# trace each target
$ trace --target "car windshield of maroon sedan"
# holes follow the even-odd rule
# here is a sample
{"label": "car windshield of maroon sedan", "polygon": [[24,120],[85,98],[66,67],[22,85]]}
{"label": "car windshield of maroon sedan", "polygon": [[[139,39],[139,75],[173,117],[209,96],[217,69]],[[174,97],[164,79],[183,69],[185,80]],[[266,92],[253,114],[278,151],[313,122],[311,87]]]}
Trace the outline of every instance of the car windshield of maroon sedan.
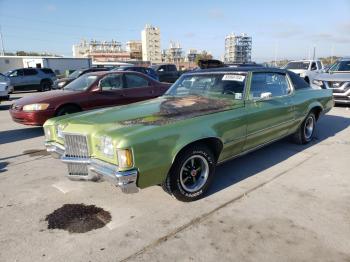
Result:
{"label": "car windshield of maroon sedan", "polygon": [[64,87],[64,90],[81,91],[83,91],[90,87],[96,80],[99,77],[95,75],[86,74],[79,77]]}
{"label": "car windshield of maroon sedan", "polygon": [[77,78],[79,77],[79,75],[84,71],[81,70],[77,70],[73,72],[67,77],[70,78],[74,78],[72,79]]}

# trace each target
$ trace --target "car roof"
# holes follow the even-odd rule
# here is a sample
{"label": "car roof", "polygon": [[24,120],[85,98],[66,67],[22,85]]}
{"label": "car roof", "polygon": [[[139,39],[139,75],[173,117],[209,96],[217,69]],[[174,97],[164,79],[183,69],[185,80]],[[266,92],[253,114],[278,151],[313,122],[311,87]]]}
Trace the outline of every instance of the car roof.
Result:
{"label": "car roof", "polygon": [[252,71],[257,72],[261,71],[262,72],[286,72],[286,70],[277,68],[270,68],[255,66],[241,66],[243,67],[237,66],[239,67],[222,67],[218,68],[202,69],[199,70],[194,72],[188,72],[189,74],[194,73],[192,74],[201,73],[221,72],[223,73],[238,72],[248,72]]}

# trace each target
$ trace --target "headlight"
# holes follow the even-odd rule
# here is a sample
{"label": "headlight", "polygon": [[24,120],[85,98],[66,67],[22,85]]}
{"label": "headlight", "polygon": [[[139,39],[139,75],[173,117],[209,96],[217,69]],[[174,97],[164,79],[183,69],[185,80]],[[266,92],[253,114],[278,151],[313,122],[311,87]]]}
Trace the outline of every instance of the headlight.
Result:
{"label": "headlight", "polygon": [[46,103],[42,103],[40,104],[31,104],[23,106],[23,111],[37,111],[46,110],[49,106],[50,105]]}
{"label": "headlight", "polygon": [[114,155],[114,148],[112,138],[107,136],[102,136],[100,139],[100,151],[106,156],[112,158]]}
{"label": "headlight", "polygon": [[46,141],[50,141],[52,136],[51,135],[51,131],[49,127],[44,127],[44,132]]}
{"label": "headlight", "polygon": [[57,132],[56,131],[57,137],[58,137],[62,139],[64,138],[64,134],[63,131],[66,126],[67,125],[62,124],[58,124],[56,128]]}
{"label": "headlight", "polygon": [[61,88],[62,87],[67,83],[65,82],[60,82],[56,85]]}
{"label": "headlight", "polygon": [[305,77],[307,75],[304,73],[300,73],[300,77]]}
{"label": "headlight", "polygon": [[323,81],[314,79],[312,82],[314,84],[321,87],[323,86]]}
{"label": "headlight", "polygon": [[118,162],[118,166],[121,168],[129,168],[133,167],[133,157],[131,149],[118,149],[117,152]]}

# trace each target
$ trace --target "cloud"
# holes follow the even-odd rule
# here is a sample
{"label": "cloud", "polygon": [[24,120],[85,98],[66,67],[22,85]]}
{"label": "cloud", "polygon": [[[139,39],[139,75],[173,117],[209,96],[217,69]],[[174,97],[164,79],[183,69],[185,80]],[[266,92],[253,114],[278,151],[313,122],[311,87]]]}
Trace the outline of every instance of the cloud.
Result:
{"label": "cloud", "polygon": [[193,32],[188,32],[183,35],[187,38],[192,38],[196,36],[197,35]]}
{"label": "cloud", "polygon": [[52,12],[56,11],[57,9],[57,7],[55,5],[51,4],[50,4],[46,6],[46,10]]}
{"label": "cloud", "polygon": [[349,43],[350,43],[350,37],[345,36],[341,36],[329,33],[317,33],[319,34],[314,34],[310,35],[310,38],[315,41],[324,41],[338,43],[342,44]]}
{"label": "cloud", "polygon": [[225,18],[225,14],[224,13],[221,9],[215,9],[217,8],[209,10],[208,15],[210,16],[208,17],[214,20],[221,20]]}
{"label": "cloud", "polygon": [[276,38],[288,38],[297,37],[303,35],[304,32],[302,30],[296,29],[288,29],[286,30],[273,33],[273,36]]}

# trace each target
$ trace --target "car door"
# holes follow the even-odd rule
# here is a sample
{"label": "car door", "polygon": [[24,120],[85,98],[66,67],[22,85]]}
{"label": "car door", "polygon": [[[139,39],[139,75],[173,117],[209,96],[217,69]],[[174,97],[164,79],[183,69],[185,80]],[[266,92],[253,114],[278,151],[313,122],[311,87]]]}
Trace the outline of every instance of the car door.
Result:
{"label": "car door", "polygon": [[24,85],[26,85],[28,90],[29,89],[34,88],[40,84],[40,81],[41,79],[39,75],[37,70],[35,69],[29,68],[25,68],[24,70],[23,68],[24,75],[23,79]]}
{"label": "car door", "polygon": [[89,93],[90,99],[88,99],[92,102],[94,108],[99,107],[105,107],[125,104],[127,103],[123,91],[123,87],[125,86],[125,82],[123,74],[108,74],[104,76],[99,80],[99,91],[90,91]]}
{"label": "car door", "polygon": [[17,69],[19,70],[14,70],[9,76],[11,83],[12,86],[14,86],[15,90],[21,90],[23,85],[23,69]]}
{"label": "car door", "polygon": [[294,108],[292,104],[291,94],[293,93],[293,87],[287,75],[282,72],[252,72],[248,98],[246,105],[247,115],[247,135],[244,147],[244,151],[249,150],[282,137],[288,133],[288,129],[293,126],[294,114]]}
{"label": "car door", "polygon": [[148,99],[154,98],[158,96],[158,91],[156,86],[154,86],[150,80],[142,75],[138,74],[130,73],[126,73],[124,74],[125,78],[125,85],[123,89],[123,93],[124,97],[127,102],[127,103],[131,103]]}

